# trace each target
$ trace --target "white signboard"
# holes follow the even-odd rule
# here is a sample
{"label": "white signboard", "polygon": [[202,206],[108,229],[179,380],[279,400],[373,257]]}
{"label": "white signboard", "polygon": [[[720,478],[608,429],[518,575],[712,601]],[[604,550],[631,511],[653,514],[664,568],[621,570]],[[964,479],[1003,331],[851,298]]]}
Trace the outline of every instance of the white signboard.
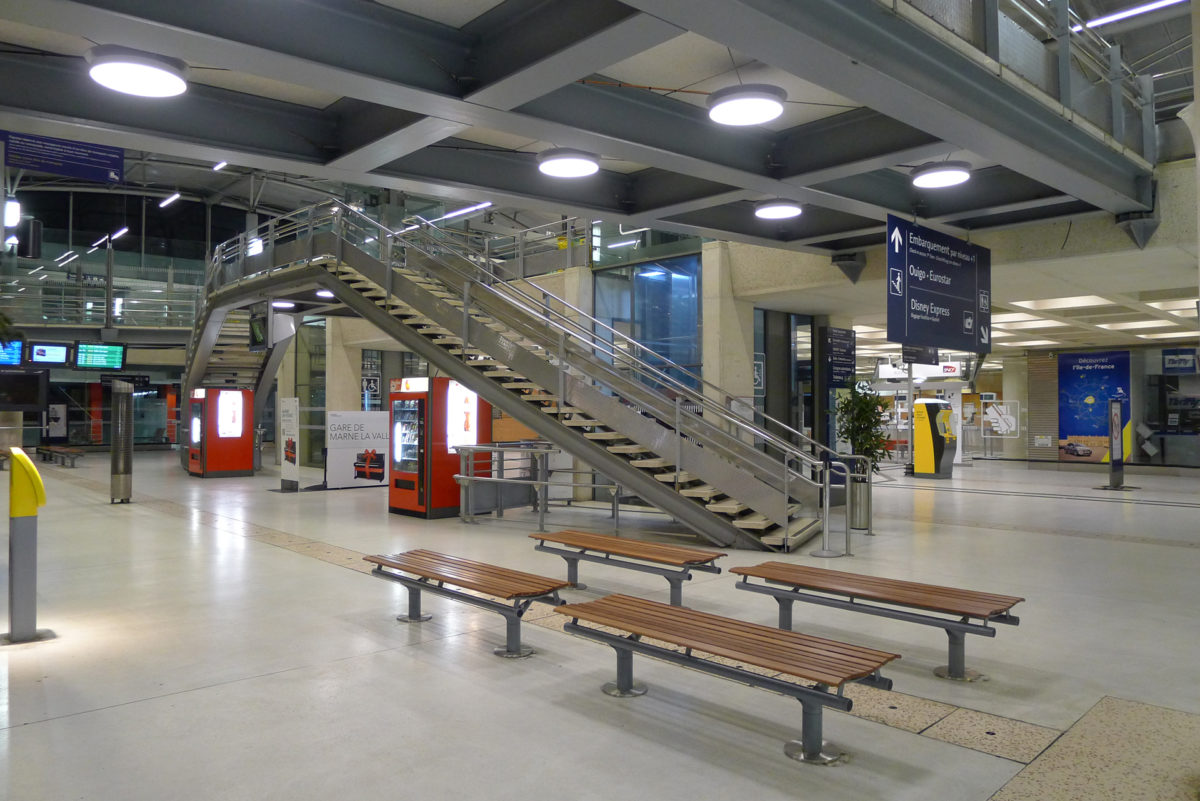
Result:
{"label": "white signboard", "polygon": [[387,458],[389,451],[389,412],[342,412],[332,411],[326,413],[326,488],[330,489],[363,486],[380,486],[386,482]]}
{"label": "white signboard", "polygon": [[67,420],[67,404],[49,404],[48,409],[48,437],[61,439],[68,437]]}
{"label": "white signboard", "polygon": [[281,449],[281,491],[298,491],[299,473],[298,458],[299,436],[299,401],[297,397],[279,398],[279,438],[275,446]]}
{"label": "white signboard", "polygon": [[982,400],[982,420],[983,438],[1020,438],[1020,407],[1017,401],[994,401]]}
{"label": "white signboard", "polygon": [[473,446],[477,444],[478,416],[477,394],[455,381],[449,381],[447,391],[446,421],[447,451],[453,454],[457,446]]}

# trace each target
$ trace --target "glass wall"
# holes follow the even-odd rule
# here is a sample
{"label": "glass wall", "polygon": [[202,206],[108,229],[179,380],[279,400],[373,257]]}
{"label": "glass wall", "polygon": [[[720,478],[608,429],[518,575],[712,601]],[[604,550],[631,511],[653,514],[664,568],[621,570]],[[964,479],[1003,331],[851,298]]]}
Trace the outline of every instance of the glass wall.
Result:
{"label": "glass wall", "polygon": [[693,254],[597,272],[595,276],[595,315],[597,319],[648,348],[661,359],[647,359],[660,368],[669,361],[678,367],[665,367],[668,374],[690,386],[698,386],[697,378],[701,368],[701,275],[699,254]]}
{"label": "glass wall", "polygon": [[300,412],[301,464],[312,467],[322,467],[324,463],[326,384],[326,339],[325,320],[321,318],[306,318],[298,328],[295,343],[295,357],[296,395],[299,399]]}

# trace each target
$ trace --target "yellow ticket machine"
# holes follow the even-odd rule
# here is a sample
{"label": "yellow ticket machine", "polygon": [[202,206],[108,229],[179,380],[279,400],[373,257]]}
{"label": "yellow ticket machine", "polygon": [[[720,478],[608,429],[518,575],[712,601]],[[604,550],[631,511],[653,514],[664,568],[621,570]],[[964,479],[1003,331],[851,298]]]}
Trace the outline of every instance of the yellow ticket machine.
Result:
{"label": "yellow ticket machine", "polygon": [[958,440],[951,424],[951,403],[940,399],[917,399],[913,405],[914,417],[914,476],[930,478],[951,478]]}

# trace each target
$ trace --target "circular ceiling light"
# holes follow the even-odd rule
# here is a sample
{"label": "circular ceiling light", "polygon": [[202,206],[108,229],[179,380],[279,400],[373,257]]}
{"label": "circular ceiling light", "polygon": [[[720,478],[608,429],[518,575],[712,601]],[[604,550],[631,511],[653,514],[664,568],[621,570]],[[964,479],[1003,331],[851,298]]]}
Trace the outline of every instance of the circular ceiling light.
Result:
{"label": "circular ceiling light", "polygon": [[317,290],[315,294],[319,297],[324,298],[334,298],[334,293],[330,290],[325,289]]}
{"label": "circular ceiling light", "polygon": [[551,177],[566,178],[572,178],[585,177],[596,173],[599,169],[599,164],[596,156],[588,152],[564,148],[553,148],[540,152],[537,157],[539,171]]}
{"label": "circular ceiling light", "polygon": [[968,162],[960,161],[944,161],[923,164],[913,169],[911,175],[913,185],[920,188],[943,188],[965,183],[971,177],[971,166]]}
{"label": "circular ceiling light", "polygon": [[90,49],[85,56],[89,66],[89,73],[92,79],[109,89],[131,95],[154,98],[169,97],[181,94],[187,90],[188,68],[184,61],[115,45],[99,45]]}
{"label": "circular ceiling light", "polygon": [[775,119],[782,114],[786,93],[782,88],[766,84],[746,84],[723,88],[710,94],[708,99],[709,117],[715,122],[726,125],[743,126],[762,124]]}
{"label": "circular ceiling light", "polygon": [[802,212],[802,206],[796,201],[777,198],[760,202],[755,207],[755,216],[761,219],[772,220],[790,219],[799,216]]}

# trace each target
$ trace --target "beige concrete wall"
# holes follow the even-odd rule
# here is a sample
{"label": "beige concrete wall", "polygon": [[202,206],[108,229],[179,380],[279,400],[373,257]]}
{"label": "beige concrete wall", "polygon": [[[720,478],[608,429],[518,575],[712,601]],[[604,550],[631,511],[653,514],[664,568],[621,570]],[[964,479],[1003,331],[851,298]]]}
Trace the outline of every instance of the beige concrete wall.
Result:
{"label": "beige concrete wall", "polygon": [[326,321],[326,411],[360,411],[362,406],[361,395],[361,383],[362,345],[354,344],[371,338],[371,332],[377,330],[367,321],[354,318],[328,317]]}
{"label": "beige concrete wall", "polygon": [[[744,398],[753,397],[754,303],[736,296],[734,289],[735,272],[730,253],[731,243],[715,241],[704,244],[702,255],[702,318],[703,322],[702,345],[703,362],[702,375],[705,381],[722,389],[730,396]],[[713,398],[724,405],[725,398]]]}

